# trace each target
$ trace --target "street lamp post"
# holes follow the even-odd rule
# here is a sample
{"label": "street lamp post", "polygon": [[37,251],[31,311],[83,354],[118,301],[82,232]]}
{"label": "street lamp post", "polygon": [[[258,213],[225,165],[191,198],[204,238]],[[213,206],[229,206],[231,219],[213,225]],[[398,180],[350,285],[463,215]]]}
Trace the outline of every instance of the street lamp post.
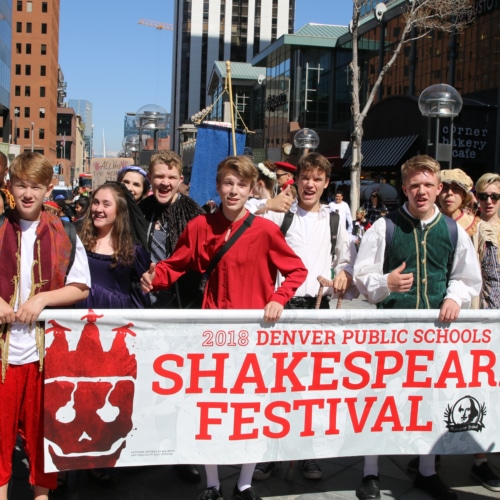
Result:
{"label": "street lamp post", "polygon": [[20,113],[20,109],[17,107],[15,107],[14,110],[14,144],[18,145],[17,144],[18,135],[17,130],[17,119]]}
{"label": "street lamp post", "polygon": [[[427,133],[427,141],[426,146],[428,154],[432,153],[435,159],[439,162],[443,161],[448,163],[448,168],[452,169],[453,145],[453,119],[460,113],[463,103],[460,93],[456,89],[449,85],[445,84],[436,84],[426,88],[419,96],[418,104],[420,111],[423,116],[428,118]],[[448,138],[441,142],[440,136],[441,132],[440,119],[448,119],[450,124],[449,129]],[[432,118],[435,118],[435,126],[434,143],[432,137]]]}

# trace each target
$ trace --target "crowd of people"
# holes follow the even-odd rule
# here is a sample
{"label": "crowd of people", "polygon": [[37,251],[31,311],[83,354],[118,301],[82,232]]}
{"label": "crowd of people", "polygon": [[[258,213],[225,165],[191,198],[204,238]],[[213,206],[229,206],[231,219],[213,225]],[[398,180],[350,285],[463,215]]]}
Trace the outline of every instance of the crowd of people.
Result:
{"label": "crowd of people", "polygon": [[[380,309],[436,309],[436,319],[447,324],[456,320],[462,308],[497,309],[500,305],[500,175],[485,174],[475,182],[461,169],[441,170],[438,162],[425,154],[410,159],[401,166],[401,188],[408,201],[390,214],[377,190],[357,212],[354,220],[340,190],[329,204],[324,201],[330,178],[330,162],[316,152],[304,154],[296,164],[268,161],[255,165],[248,156],[230,156],[219,163],[215,182],[221,205],[207,204],[204,209],[189,197],[183,177],[181,157],[170,150],[152,155],[148,171],[136,166],[123,167],[116,180],[104,183],[86,196],[79,192],[71,204],[75,213],[69,214],[65,204],[52,199],[52,165],[36,151],[20,154],[7,169],[7,158],[0,153],[0,311],[2,373],[0,387],[0,500],[6,500],[16,438],[21,435],[29,463],[35,500],[47,500],[49,491],[58,488],[58,474],[43,472],[43,327],[35,320],[46,306],[107,309],[154,308],[261,309],[263,322],[278,322],[284,309],[328,309],[332,297],[354,298],[360,293]],[[435,455],[424,455],[411,460],[416,472],[414,485],[438,500],[456,499],[456,494],[438,477]],[[244,463],[231,496],[232,500],[260,500],[251,480],[266,480],[280,465],[276,463]],[[363,477],[355,495],[361,500],[380,499],[378,456],[365,456]],[[471,473],[485,488],[500,492],[500,480],[490,468],[485,453],[474,455]],[[206,483],[199,500],[221,500],[222,492],[217,465],[205,465]],[[304,478],[321,480],[322,470],[311,449],[311,458],[300,462]],[[94,469],[88,474],[103,487],[113,487],[116,481],[112,469]],[[199,467],[189,464],[175,466],[182,480],[201,482]],[[317,275],[332,279],[319,298]]]}

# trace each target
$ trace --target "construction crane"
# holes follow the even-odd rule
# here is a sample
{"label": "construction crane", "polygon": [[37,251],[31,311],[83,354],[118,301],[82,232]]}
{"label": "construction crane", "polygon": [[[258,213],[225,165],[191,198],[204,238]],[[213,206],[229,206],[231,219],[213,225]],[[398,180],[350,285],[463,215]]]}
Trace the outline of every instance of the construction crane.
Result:
{"label": "construction crane", "polygon": [[138,24],[144,25],[146,26],[153,27],[159,30],[166,30],[173,31],[175,27],[171,24],[145,19],[139,19]]}

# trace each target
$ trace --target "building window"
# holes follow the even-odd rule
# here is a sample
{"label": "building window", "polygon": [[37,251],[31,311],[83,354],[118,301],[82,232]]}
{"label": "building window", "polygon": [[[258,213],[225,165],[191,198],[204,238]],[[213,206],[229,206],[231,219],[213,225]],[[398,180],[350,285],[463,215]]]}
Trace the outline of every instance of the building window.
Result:
{"label": "building window", "polygon": [[16,25],[16,31],[17,33],[21,33],[22,31],[22,22],[17,22]]}
{"label": "building window", "polygon": [[30,137],[30,130],[29,128],[25,128],[24,131],[24,139],[29,139]]}
{"label": "building window", "polygon": [[30,97],[30,86],[25,86],[25,97]]}
{"label": "building window", "polygon": [[17,11],[21,12],[22,10],[22,0],[18,0],[17,3]]}
{"label": "building window", "polygon": [[26,54],[31,54],[31,43],[27,43],[26,46]]}
{"label": "building window", "polygon": [[29,107],[25,107],[24,110],[24,116],[25,118],[29,118],[30,116],[30,109]]}
{"label": "building window", "polygon": [[42,23],[41,26],[41,32],[42,34],[46,34],[47,32],[47,25],[46,23]]}
{"label": "building window", "polygon": [[46,90],[45,86],[41,86],[40,89],[40,97],[44,98],[46,95]]}
{"label": "building window", "polygon": [[26,76],[30,76],[31,74],[31,65],[27,64],[26,66],[25,64],[25,74]]}
{"label": "building window", "polygon": [[45,118],[45,108],[40,108],[39,111],[39,117],[41,118]]}
{"label": "building window", "polygon": [[40,140],[44,140],[45,136],[45,133],[43,128],[39,129],[39,138]]}
{"label": "building window", "polygon": [[42,13],[47,13],[48,11],[48,6],[47,2],[42,2]]}
{"label": "building window", "polygon": [[32,33],[32,24],[31,22],[27,22],[26,25],[26,32],[28,33]]}
{"label": "building window", "polygon": [[18,85],[16,85],[15,88],[15,96],[20,96],[21,94],[21,87]]}
{"label": "building window", "polygon": [[46,76],[46,66],[44,65],[43,64],[40,68],[40,76]]}
{"label": "building window", "polygon": [[16,43],[16,54],[21,54],[22,52],[22,44],[20,43]]}
{"label": "building window", "polygon": [[41,55],[46,55],[47,51],[47,47],[46,44],[41,44]]}
{"label": "building window", "polygon": [[15,69],[15,74],[17,75],[21,75],[21,66],[20,64],[16,64]]}
{"label": "building window", "polygon": [[32,12],[32,1],[30,0],[28,0],[26,4],[26,8],[27,12]]}

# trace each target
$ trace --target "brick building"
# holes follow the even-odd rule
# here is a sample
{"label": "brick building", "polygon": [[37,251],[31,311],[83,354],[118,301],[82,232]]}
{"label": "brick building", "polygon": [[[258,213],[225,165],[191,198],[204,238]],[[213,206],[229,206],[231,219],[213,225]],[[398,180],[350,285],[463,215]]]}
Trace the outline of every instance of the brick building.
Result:
{"label": "brick building", "polygon": [[35,150],[43,154],[56,166],[57,162],[56,140],[57,124],[59,77],[58,58],[60,0],[43,1],[39,0],[12,0],[12,42],[10,102],[11,114],[12,142],[21,145],[21,151]]}

